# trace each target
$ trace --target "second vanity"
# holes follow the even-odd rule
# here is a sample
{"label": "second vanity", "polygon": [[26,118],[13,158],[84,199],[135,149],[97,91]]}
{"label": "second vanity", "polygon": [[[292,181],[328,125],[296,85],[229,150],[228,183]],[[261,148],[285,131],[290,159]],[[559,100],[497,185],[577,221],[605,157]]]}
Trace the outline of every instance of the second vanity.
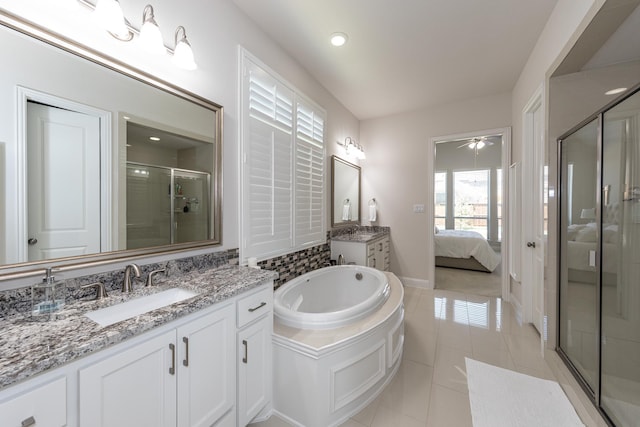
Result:
{"label": "second vanity", "polygon": [[390,267],[390,245],[389,232],[387,227],[377,227],[376,231],[370,231],[366,230],[340,234],[331,238],[331,258],[337,260],[340,254],[344,257],[345,264],[352,263],[372,267],[384,271],[388,271]]}
{"label": "second vanity", "polygon": [[[259,413],[269,411],[271,399],[271,350],[273,282],[277,273],[234,266],[227,266],[202,272],[193,272],[150,288],[137,289],[130,296],[116,295],[97,301],[80,301],[69,304],[49,321],[11,316],[0,321],[0,418],[3,426],[190,426],[244,426]],[[120,302],[125,298],[131,300],[177,288],[197,295],[104,327],[89,319],[86,314]]]}

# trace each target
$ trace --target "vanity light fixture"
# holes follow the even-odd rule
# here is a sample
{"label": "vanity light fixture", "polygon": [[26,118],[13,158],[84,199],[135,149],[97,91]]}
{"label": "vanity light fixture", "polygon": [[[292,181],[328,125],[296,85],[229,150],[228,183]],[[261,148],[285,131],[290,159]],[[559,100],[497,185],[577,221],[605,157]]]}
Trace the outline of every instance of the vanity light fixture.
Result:
{"label": "vanity light fixture", "polygon": [[346,137],[344,143],[338,141],[337,144],[344,147],[347,155],[352,155],[361,160],[366,158],[364,151],[361,145],[357,143],[354,139],[350,137]]}
{"label": "vanity light fixture", "polygon": [[145,7],[143,11],[143,21],[140,33],[140,42],[144,47],[148,51],[155,54],[162,54],[166,52],[166,50],[159,27],[155,20],[154,11],[152,6],[148,4]]}
{"label": "vanity light fixture", "polygon": [[156,142],[160,141],[160,138],[158,137],[152,136],[148,138],[151,139],[149,140]]}
{"label": "vanity light fixture", "polygon": [[179,67],[188,70],[194,70],[198,67],[194,60],[194,55],[190,44],[187,39],[185,27],[180,26],[176,29],[174,38],[175,42],[175,46],[173,56],[173,62]]}
{"label": "vanity light fixture", "polygon": [[144,46],[148,51],[161,54],[167,52],[172,55],[172,61],[176,66],[188,70],[193,70],[197,69],[192,48],[187,38],[185,29],[182,25],[175,30],[174,49],[169,48],[165,45],[158,25],[155,19],[153,7],[148,3],[143,10],[143,22],[140,30],[135,29],[124,16],[123,12],[118,0],[97,0],[95,5],[88,0],[77,0],[77,2],[94,11],[94,15],[100,23],[112,36],[121,41],[130,41],[137,35]]}
{"label": "vanity light fixture", "polygon": [[114,37],[122,41],[129,41],[133,39],[133,34],[128,27],[121,7],[118,0],[98,0],[95,6],[94,14],[100,25]]}
{"label": "vanity light fixture", "polygon": [[348,38],[346,34],[341,32],[337,32],[332,34],[330,40],[332,45],[338,47],[340,47],[347,43]]}
{"label": "vanity light fixture", "polygon": [[620,88],[613,89],[606,92],[605,91],[605,95],[615,95],[623,92],[627,90],[629,88],[624,87],[620,87]]}

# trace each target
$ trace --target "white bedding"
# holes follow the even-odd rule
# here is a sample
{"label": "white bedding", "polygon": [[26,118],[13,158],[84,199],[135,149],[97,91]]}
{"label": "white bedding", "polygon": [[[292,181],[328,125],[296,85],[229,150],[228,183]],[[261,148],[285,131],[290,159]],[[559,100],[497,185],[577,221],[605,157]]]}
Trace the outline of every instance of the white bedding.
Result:
{"label": "white bedding", "polygon": [[[595,272],[596,268],[589,265],[590,252],[595,251],[597,244],[597,231],[595,222],[583,225],[579,224],[569,226],[567,236],[567,267],[570,269]],[[617,273],[617,264],[619,239],[617,225],[604,225],[603,228],[603,263],[602,270],[606,273]]]}
{"label": "white bedding", "polygon": [[490,271],[494,271],[500,262],[502,258],[493,251],[485,238],[478,233],[473,231],[453,230],[444,230],[440,229],[434,234],[435,238],[435,256],[458,258],[468,258],[473,257],[481,264]]}

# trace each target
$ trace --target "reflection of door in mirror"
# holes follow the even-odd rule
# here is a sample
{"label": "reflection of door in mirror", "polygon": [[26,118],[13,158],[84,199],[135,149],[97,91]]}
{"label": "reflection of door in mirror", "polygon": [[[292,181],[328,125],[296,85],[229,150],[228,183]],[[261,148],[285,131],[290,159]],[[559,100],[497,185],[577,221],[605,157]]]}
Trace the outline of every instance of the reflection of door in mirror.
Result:
{"label": "reflection of door in mirror", "polygon": [[27,102],[27,151],[28,167],[27,171],[28,203],[28,260],[32,261],[89,254],[100,252],[100,169],[91,165],[99,164],[100,152],[100,125],[99,118],[69,110],[31,102]]}
{"label": "reflection of door in mirror", "polygon": [[212,144],[127,120],[127,145],[126,248],[131,249],[207,240],[211,233],[210,202],[210,179],[213,164],[204,160],[213,158]]}

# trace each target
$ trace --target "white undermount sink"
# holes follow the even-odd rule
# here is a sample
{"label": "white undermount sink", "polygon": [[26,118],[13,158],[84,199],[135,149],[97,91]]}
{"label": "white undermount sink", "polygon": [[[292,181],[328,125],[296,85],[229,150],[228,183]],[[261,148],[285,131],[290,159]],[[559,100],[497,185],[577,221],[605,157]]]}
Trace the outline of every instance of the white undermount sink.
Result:
{"label": "white undermount sink", "polygon": [[125,302],[97,310],[84,314],[90,319],[104,327],[136,316],[160,308],[191,298],[199,294],[195,292],[180,288],[171,288],[154,294],[129,300]]}

